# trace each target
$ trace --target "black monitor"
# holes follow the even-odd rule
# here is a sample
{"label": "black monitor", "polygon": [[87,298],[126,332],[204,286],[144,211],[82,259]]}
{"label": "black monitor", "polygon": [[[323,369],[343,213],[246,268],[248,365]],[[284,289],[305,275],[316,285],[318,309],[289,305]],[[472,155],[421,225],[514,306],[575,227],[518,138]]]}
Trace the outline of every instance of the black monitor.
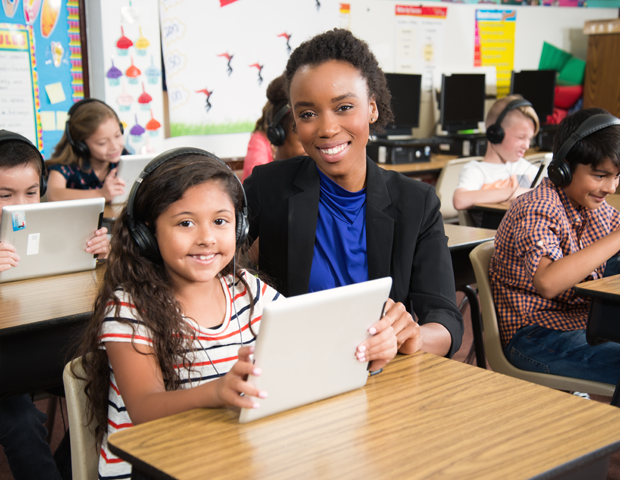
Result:
{"label": "black monitor", "polygon": [[422,76],[417,74],[407,74],[385,73],[387,84],[392,96],[392,109],[394,116],[394,122],[386,127],[386,133],[383,135],[411,135],[411,129],[419,127],[419,118]]}
{"label": "black monitor", "polygon": [[537,114],[541,123],[545,123],[547,116],[553,114],[556,77],[556,70],[536,70],[528,71],[512,72],[511,87],[511,94],[519,94],[532,103],[533,107]]}
{"label": "black monitor", "polygon": [[458,131],[478,128],[478,123],[484,121],[485,85],[485,74],[457,74],[447,75],[443,74],[440,101],[440,121],[443,130],[453,133]]}

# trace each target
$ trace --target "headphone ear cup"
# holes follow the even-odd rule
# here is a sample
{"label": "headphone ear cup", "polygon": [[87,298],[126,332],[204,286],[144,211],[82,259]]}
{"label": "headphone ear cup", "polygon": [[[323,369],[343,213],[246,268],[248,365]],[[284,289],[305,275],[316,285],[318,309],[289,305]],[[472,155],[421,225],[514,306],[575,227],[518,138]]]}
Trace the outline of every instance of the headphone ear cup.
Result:
{"label": "headphone ear cup", "polygon": [[487,128],[486,133],[486,137],[488,141],[492,144],[501,144],[504,138],[505,134],[503,129],[501,125],[493,124]]}
{"label": "headphone ear cup", "polygon": [[567,162],[562,160],[559,162],[552,161],[549,165],[547,170],[549,178],[555,186],[559,187],[563,187],[567,186],[571,183],[572,179],[572,172]]}
{"label": "headphone ear cup", "polygon": [[40,178],[40,197],[43,197],[45,194],[47,190],[47,181],[45,173],[43,173]]}
{"label": "headphone ear cup", "polygon": [[122,122],[119,122],[119,125],[121,133],[122,134],[124,135],[124,128]]}
{"label": "headphone ear cup", "polygon": [[267,136],[270,142],[275,146],[281,146],[284,144],[286,137],[286,133],[284,129],[279,123],[275,125],[269,125],[267,132]]}
{"label": "headphone ear cup", "polygon": [[247,239],[249,230],[249,226],[246,215],[241,212],[236,212],[236,244],[237,248],[238,248],[244,245]]}
{"label": "headphone ear cup", "polygon": [[138,247],[142,255],[152,260],[156,260],[159,256],[159,247],[156,239],[145,224],[140,221],[131,232],[132,236]]}

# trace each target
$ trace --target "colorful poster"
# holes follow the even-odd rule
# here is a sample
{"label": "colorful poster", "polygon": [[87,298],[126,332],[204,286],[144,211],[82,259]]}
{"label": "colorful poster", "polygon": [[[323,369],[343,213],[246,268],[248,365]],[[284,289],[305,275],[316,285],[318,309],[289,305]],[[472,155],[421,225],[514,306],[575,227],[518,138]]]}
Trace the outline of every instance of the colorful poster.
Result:
{"label": "colorful poster", "polygon": [[442,63],[444,36],[445,21],[447,14],[447,7],[400,5],[396,4],[395,9],[396,27],[395,31],[396,55],[395,73],[401,73],[422,74],[422,91],[428,91],[432,89],[433,70]]}
{"label": "colorful poster", "polygon": [[291,51],[304,41],[318,33],[339,26],[342,19],[341,2],[334,0],[246,0],[211,2],[200,0],[159,0],[164,64],[168,90],[171,136],[251,132],[266,102],[266,88],[272,80],[283,73]]}
{"label": "colorful poster", "polygon": [[39,110],[39,89],[37,79],[35,49],[33,39],[33,29],[31,25],[24,25],[1,23],[0,28],[0,129],[5,129],[23,135],[41,150],[43,146],[42,131]]}
{"label": "colorful poster", "polygon": [[476,10],[474,67],[491,66],[496,67],[497,89],[497,97],[501,98],[509,94],[510,88],[511,74],[514,64],[514,52],[516,17],[516,10]]}

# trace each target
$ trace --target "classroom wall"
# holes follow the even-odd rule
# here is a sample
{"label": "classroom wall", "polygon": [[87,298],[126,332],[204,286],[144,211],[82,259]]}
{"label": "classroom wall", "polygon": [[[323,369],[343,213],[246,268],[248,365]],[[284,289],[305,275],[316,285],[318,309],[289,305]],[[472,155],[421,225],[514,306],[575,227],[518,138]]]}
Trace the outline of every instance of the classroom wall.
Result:
{"label": "classroom wall", "polygon": [[[445,26],[442,64],[435,76],[439,84],[442,72],[460,73],[464,70],[471,71],[474,64],[475,9],[513,9],[517,10],[515,38],[514,65],[515,70],[537,69],[544,41],[586,60],[587,36],[582,33],[585,20],[618,18],[618,8],[600,9],[516,6],[512,5],[503,6],[471,4],[457,4],[430,2],[416,2],[415,5],[447,6],[448,10]],[[414,3],[402,0],[351,0],[351,32],[368,42],[385,72],[395,72],[395,5],[410,5]],[[430,94],[425,94],[422,98],[420,117],[420,128],[413,131],[418,137],[431,135],[435,121]]]}

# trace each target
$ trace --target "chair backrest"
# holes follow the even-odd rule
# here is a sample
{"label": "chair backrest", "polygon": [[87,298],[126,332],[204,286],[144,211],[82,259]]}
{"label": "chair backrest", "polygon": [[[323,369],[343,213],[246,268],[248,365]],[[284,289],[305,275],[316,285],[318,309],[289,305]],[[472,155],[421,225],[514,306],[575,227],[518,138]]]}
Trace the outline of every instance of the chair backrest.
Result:
{"label": "chair backrest", "polygon": [[86,422],[88,417],[86,405],[87,399],[84,389],[87,381],[76,378],[71,371],[71,366],[73,362],[75,373],[84,379],[85,375],[82,365],[81,357],[66,364],[63,374],[63,380],[66,398],[70,433],[72,476],[74,480],[98,480],[98,468],[99,452],[94,434],[96,425],[94,420],[89,426]]}
{"label": "chair backrest", "polygon": [[494,252],[494,242],[490,241],[479,245],[470,253],[470,258],[474,271],[479,291],[480,302],[484,331],[484,345],[488,363],[493,371],[552,388],[561,390],[585,392],[599,395],[612,396],[616,386],[597,382],[556,375],[531,372],[519,369],[511,364],[503,353],[501,343],[497,316],[492,294],[489,277],[489,267],[491,258]]}
{"label": "chair backrest", "polygon": [[459,178],[461,170],[465,164],[473,160],[479,161],[484,157],[469,157],[448,161],[441,171],[436,184],[436,192],[441,202],[440,211],[444,221],[455,219],[458,217],[458,212],[453,205],[453,195],[459,182]]}

